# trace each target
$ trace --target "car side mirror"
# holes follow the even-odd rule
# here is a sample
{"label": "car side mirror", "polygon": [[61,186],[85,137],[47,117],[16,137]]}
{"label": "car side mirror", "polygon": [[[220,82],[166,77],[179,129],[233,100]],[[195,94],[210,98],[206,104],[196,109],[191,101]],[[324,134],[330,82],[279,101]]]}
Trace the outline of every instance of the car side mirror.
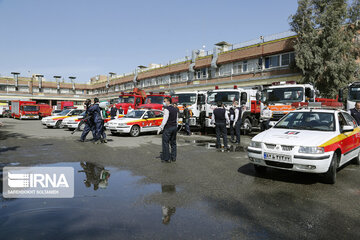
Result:
{"label": "car side mirror", "polygon": [[144,116],[143,119],[148,119],[149,117],[148,116]]}
{"label": "car side mirror", "polygon": [[354,127],[349,125],[346,125],[342,127],[342,132],[350,132],[354,130]]}

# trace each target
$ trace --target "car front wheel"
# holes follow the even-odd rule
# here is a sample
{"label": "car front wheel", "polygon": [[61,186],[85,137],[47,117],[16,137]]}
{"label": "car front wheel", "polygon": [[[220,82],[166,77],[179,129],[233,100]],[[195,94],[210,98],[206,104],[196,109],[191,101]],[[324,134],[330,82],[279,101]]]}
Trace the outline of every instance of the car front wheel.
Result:
{"label": "car front wheel", "polygon": [[330,184],[334,184],[336,182],[336,178],[338,162],[338,157],[339,157],[337,153],[334,153],[333,157],[330,164],[328,171],[325,174],[324,172],[323,179],[324,183]]}
{"label": "car front wheel", "polygon": [[133,137],[135,137],[139,136],[140,132],[140,127],[136,125],[134,127],[133,125],[130,131],[130,135]]}

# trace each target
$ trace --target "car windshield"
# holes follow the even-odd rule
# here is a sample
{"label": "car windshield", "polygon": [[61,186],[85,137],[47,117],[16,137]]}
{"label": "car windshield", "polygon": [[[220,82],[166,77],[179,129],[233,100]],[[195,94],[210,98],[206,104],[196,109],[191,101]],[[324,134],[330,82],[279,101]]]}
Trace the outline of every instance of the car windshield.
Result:
{"label": "car windshield", "polygon": [[66,110],[61,111],[58,115],[62,116],[66,116],[71,110],[70,109],[66,109]]}
{"label": "car windshield", "polygon": [[145,104],[163,104],[164,98],[163,96],[148,96],[145,101]]}
{"label": "car windshield", "polygon": [[145,111],[139,110],[134,110],[124,116],[126,118],[141,118]]}
{"label": "car windshield", "polygon": [[360,86],[355,86],[357,87],[350,87],[349,90],[349,100],[355,101],[359,101],[360,99]]}
{"label": "car windshield", "polygon": [[184,104],[191,105],[196,103],[196,94],[194,93],[189,93],[185,94],[186,93],[182,94],[178,94],[174,95],[173,99],[177,99],[177,103],[181,105]]}
{"label": "car windshield", "polygon": [[53,113],[59,113],[63,111],[60,110],[54,110]]}
{"label": "car windshield", "polygon": [[262,101],[265,102],[276,103],[278,102],[283,103],[292,102],[303,101],[304,91],[305,90],[301,87],[286,87],[282,88],[277,88],[267,89],[263,90],[262,97]]}
{"label": "car windshield", "polygon": [[302,130],[306,130],[327,131],[335,131],[335,126],[334,115],[333,113],[319,112],[291,112],[279,121],[274,127],[275,128],[295,129]]}
{"label": "car windshield", "polygon": [[234,100],[239,100],[239,92],[235,92],[235,91],[233,92],[210,92],[208,96],[208,103],[214,105],[218,102],[220,101],[225,104],[232,104]]}
{"label": "car windshield", "polygon": [[118,103],[134,103],[134,96],[120,96],[118,100]]}
{"label": "car windshield", "polygon": [[33,106],[29,105],[30,106],[23,106],[23,110],[26,111],[38,111],[38,107],[37,106]]}

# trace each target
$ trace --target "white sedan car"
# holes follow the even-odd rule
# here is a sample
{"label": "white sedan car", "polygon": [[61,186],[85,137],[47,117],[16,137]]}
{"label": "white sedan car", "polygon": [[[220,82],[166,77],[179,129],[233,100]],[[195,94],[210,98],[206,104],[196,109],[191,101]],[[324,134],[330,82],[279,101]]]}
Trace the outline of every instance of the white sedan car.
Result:
{"label": "white sedan car", "polygon": [[[85,115],[85,110],[84,112],[77,116],[66,118],[62,121],[62,127],[67,128],[72,131],[73,130],[75,130],[78,126],[80,122]],[[85,125],[83,124],[80,128],[81,131],[83,129]]]}
{"label": "white sedan car", "polygon": [[59,115],[42,118],[41,123],[46,126],[46,127],[51,128],[55,127],[58,128],[62,127],[62,121],[67,118],[80,115],[85,110],[77,109],[65,109],[67,110],[63,110]]}
{"label": "white sedan car", "polygon": [[112,134],[121,133],[129,134],[134,137],[139,136],[141,132],[154,132],[158,131],[160,125],[161,125],[163,118],[163,112],[159,110],[151,110],[142,109],[140,110],[134,110],[130,112],[126,115],[124,117],[111,120],[105,124],[106,129],[110,130]]}
{"label": "white sedan car", "polygon": [[304,109],[291,112],[281,119],[274,127],[255,136],[252,140],[248,149],[248,156],[251,163],[254,164],[255,170],[260,173],[265,173],[267,167],[303,172],[318,173],[322,174],[326,183],[335,183],[337,169],[351,160],[354,160],[356,164],[360,164],[360,130],[355,121],[347,112],[340,110],[310,109]]}

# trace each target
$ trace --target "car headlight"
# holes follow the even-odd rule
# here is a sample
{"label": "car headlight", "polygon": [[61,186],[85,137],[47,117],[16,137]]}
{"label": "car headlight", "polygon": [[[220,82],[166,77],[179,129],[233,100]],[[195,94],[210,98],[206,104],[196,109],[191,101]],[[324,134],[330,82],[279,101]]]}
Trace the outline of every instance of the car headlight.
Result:
{"label": "car headlight", "polygon": [[257,148],[262,148],[261,142],[251,141],[250,143],[250,147]]}
{"label": "car headlight", "polygon": [[317,154],[321,154],[324,153],[324,148],[322,147],[314,147],[304,146],[300,146],[299,151],[299,153]]}

